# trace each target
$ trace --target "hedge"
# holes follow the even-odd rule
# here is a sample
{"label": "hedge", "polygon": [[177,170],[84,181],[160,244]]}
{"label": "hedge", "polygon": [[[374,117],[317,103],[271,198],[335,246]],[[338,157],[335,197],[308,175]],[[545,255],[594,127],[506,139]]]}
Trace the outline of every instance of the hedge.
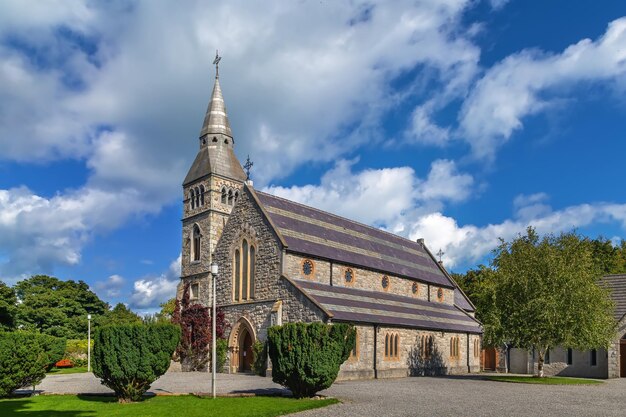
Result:
{"label": "hedge", "polygon": [[66,339],[53,336],[45,334],[39,334],[38,336],[41,344],[44,350],[48,355],[48,364],[45,371],[50,371],[58,361],[60,361],[64,357],[66,349]]}
{"label": "hedge", "polygon": [[45,377],[46,369],[50,362],[50,357],[44,349],[44,344],[42,341],[41,335],[27,332],[16,331],[18,332],[0,332],[0,396],[7,396],[17,389],[28,386],[33,386],[39,383]]}
{"label": "hedge", "polygon": [[135,325],[115,325],[98,328],[94,333],[93,362],[93,373],[100,378],[103,384],[114,391],[119,402],[127,402],[138,401],[149,388],[152,383],[167,371],[173,353],[180,339],[180,327],[169,324],[154,324],[148,325],[139,324]]}
{"label": "hedge", "polygon": [[302,323],[289,323],[282,326],[275,326],[268,329],[268,343],[269,353],[272,363],[272,375],[273,381],[290,389],[294,397],[298,398],[314,396],[317,392],[330,387],[337,377],[341,364],[346,361],[356,341],[356,332],[353,326],[346,324],[336,324],[330,325],[316,322],[308,324]]}

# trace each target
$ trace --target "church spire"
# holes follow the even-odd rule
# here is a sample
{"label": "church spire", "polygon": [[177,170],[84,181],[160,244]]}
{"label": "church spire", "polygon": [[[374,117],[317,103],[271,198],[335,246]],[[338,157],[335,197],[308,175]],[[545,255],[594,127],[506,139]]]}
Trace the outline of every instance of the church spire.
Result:
{"label": "church spire", "polygon": [[200,139],[207,135],[216,134],[221,134],[229,136],[232,140],[233,136],[228,118],[219,80],[219,62],[221,59],[216,50],[216,57],[213,63],[216,67],[216,72],[215,83],[210,101],[205,116],[203,126],[200,133]]}

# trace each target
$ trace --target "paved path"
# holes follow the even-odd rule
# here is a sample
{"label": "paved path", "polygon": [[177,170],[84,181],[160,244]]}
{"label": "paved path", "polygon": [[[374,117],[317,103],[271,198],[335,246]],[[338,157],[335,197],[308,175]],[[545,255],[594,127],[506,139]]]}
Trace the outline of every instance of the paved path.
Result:
{"label": "paved path", "polygon": [[[414,378],[337,382],[328,390],[322,393],[342,399],[342,404],[298,414],[303,417],[314,416],[459,416],[487,417],[522,416],[554,416],[583,417],[626,416],[626,379],[610,380],[601,385],[583,386],[548,386],[505,383],[489,381],[477,376]],[[210,393],[210,374],[169,372],[154,383],[150,391],[154,393]],[[47,393],[105,393],[110,391],[99,384],[98,380],[90,374],[50,375],[37,388]],[[218,393],[286,393],[284,389],[273,383],[270,378],[264,378],[248,375],[234,375],[218,374]]]}

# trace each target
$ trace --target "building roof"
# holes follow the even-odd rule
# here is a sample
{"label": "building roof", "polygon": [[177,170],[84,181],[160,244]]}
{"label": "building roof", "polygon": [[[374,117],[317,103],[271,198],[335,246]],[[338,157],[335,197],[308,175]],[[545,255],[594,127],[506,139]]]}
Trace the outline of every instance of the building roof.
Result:
{"label": "building roof", "polygon": [[600,284],[611,290],[611,297],[615,304],[615,310],[614,315],[615,319],[619,321],[626,313],[626,274],[616,274],[614,275],[608,275],[600,278]]}
{"label": "building roof", "polygon": [[375,228],[307,206],[268,194],[256,191],[258,199],[287,244],[287,249],[293,252],[336,261],[418,280],[447,288],[456,288],[448,278],[427,249],[421,244]]}
{"label": "building roof", "polygon": [[325,311],[331,314],[333,321],[340,321],[408,327],[440,331],[448,331],[478,333],[483,333],[480,323],[457,307],[441,303],[435,303],[410,297],[371,291],[321,284],[313,281],[295,280],[288,280]]}
{"label": "building roof", "polygon": [[201,147],[183,183],[185,185],[200,179],[210,174],[216,174],[228,178],[238,180],[242,182],[246,180],[246,176],[231,146],[220,143],[214,145],[209,141],[209,145]]}
{"label": "building roof", "polygon": [[200,137],[209,134],[223,134],[233,138],[232,132],[226,111],[225,103],[223,97],[218,77],[216,75],[215,83],[211,98],[206,113],[202,128],[200,133]]}

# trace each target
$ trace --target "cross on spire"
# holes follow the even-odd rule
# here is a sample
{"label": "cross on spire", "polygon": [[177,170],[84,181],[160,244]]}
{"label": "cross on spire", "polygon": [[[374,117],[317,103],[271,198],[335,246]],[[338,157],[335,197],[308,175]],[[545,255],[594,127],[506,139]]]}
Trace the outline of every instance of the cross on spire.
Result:
{"label": "cross on spire", "polygon": [[444,252],[443,252],[441,248],[440,248],[438,252],[436,254],[439,258],[439,262],[442,262],[442,256],[446,253]]}
{"label": "cross on spire", "polygon": [[219,78],[219,63],[222,58],[222,57],[219,56],[218,51],[217,49],[216,51],[216,55],[214,60],[212,64],[216,66],[216,78]]}
{"label": "cross on spire", "polygon": [[245,179],[248,180],[250,179],[250,170],[254,164],[253,163],[250,159],[248,154],[248,156],[247,159],[243,167],[246,171],[247,178]]}

